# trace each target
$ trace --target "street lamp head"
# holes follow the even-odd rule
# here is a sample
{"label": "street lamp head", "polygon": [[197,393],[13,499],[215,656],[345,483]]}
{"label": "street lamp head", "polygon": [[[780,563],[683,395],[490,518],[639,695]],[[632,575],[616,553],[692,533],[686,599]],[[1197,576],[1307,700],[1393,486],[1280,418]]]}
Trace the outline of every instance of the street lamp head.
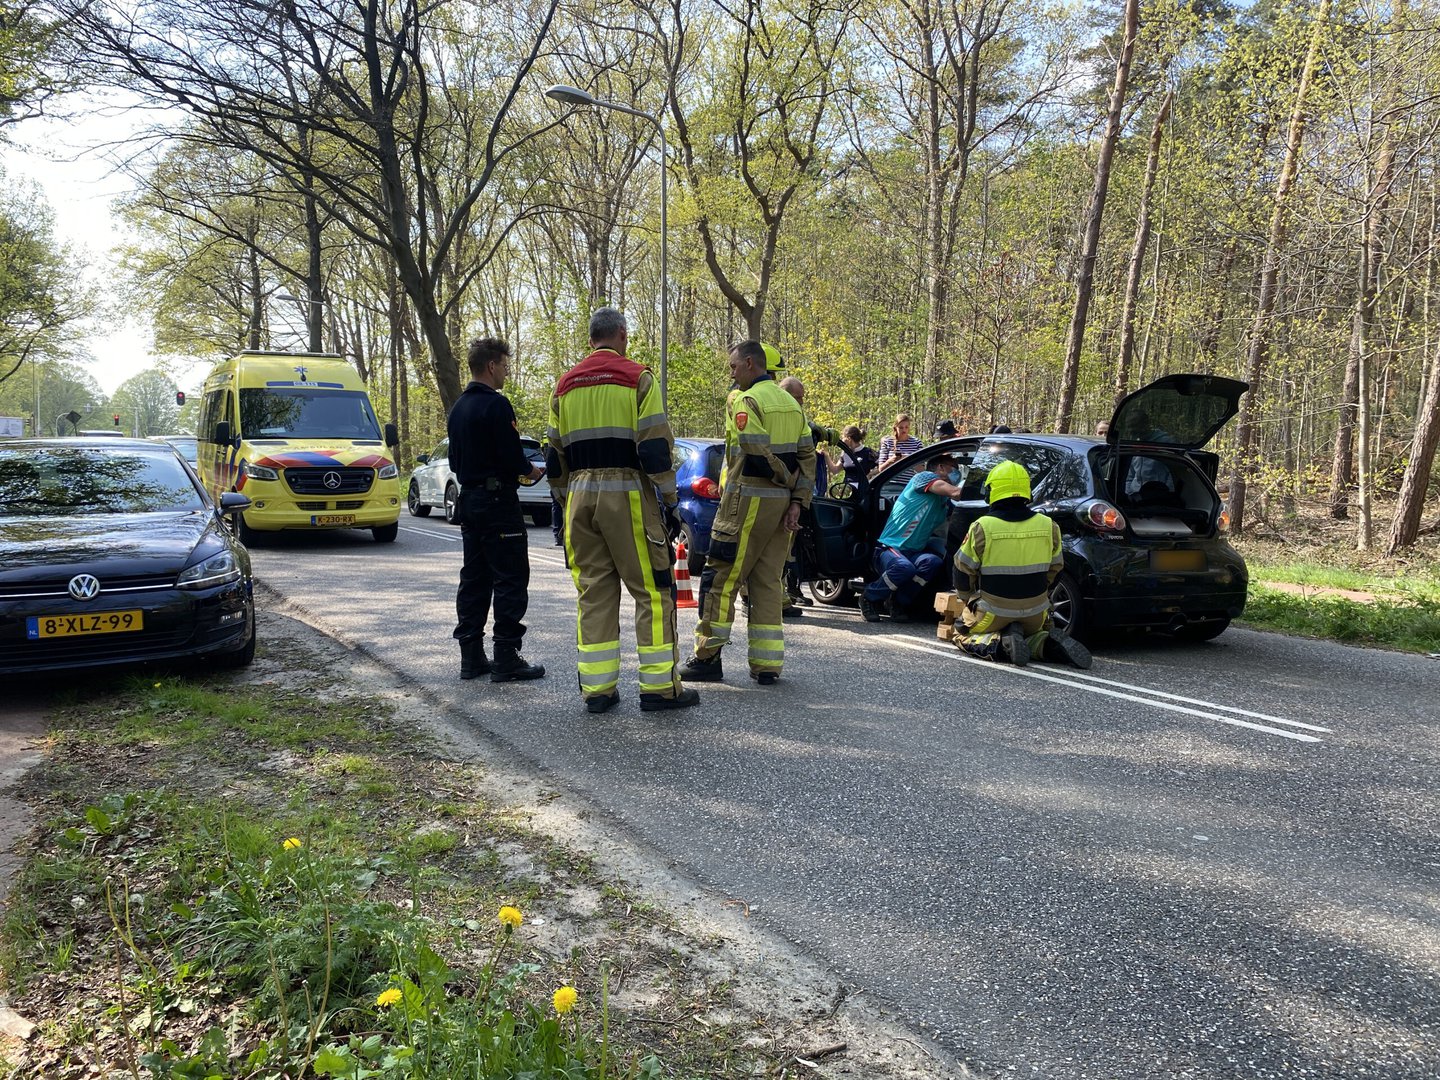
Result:
{"label": "street lamp head", "polygon": [[545,92],[545,96],[564,103],[574,105],[595,105],[597,100],[590,94],[575,87],[562,84],[556,84],[549,87]]}

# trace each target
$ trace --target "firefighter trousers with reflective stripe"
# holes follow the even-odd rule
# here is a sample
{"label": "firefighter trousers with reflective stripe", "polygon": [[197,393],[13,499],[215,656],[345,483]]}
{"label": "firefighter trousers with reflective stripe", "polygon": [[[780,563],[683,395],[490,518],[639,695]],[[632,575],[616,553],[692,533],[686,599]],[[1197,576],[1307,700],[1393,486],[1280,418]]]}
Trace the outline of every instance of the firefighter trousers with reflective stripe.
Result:
{"label": "firefighter trousers with reflective stripe", "polygon": [[700,617],[696,630],[695,655],[705,660],[714,657],[730,640],[740,586],[745,587],[749,602],[749,668],[754,673],[782,671],[784,655],[782,613],[784,590],[782,572],[789,553],[790,535],[784,528],[783,521],[789,499],[740,495],[736,514],[715,521],[699,594]]}
{"label": "firefighter trousers with reflective stripe", "polygon": [[677,670],[676,619],[669,546],[653,486],[634,470],[586,470],[572,478],[565,504],[565,542],[567,558],[577,590],[577,631],[579,687],[586,698],[613,694],[619,679],[619,613],[622,584],[634,600],[640,691],[673,698],[682,689]]}
{"label": "firefighter trousers with reflective stripe", "polygon": [[1006,658],[1000,644],[1001,633],[1012,624],[1017,625],[1026,637],[1031,656],[1039,657],[1043,656],[1044,644],[1049,634],[1049,610],[1031,616],[1015,619],[980,610],[972,601],[960,615],[966,630],[965,634],[955,639],[957,647],[968,654],[985,659],[1000,660]]}

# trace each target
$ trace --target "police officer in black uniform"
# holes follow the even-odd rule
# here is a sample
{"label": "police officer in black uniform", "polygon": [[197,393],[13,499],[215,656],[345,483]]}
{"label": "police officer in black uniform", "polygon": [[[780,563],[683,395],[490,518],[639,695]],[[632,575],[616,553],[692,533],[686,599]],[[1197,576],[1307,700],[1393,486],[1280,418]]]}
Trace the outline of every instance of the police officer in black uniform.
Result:
{"label": "police officer in black uniform", "polygon": [[[520,443],[514,410],[507,398],[500,393],[509,371],[510,348],[502,339],[485,337],[472,340],[467,354],[472,379],[448,415],[449,465],[461,486],[456,515],[461,524],[464,560],[457,597],[458,623],[453,635],[461,645],[461,679],[470,679],[488,673],[492,682],[538,679],[544,675],[544,666],[528,664],[521,655],[529,575],[527,531],[516,492],[521,477],[537,480],[545,473],[528,460]],[[493,595],[495,662],[486,657],[482,642]]]}

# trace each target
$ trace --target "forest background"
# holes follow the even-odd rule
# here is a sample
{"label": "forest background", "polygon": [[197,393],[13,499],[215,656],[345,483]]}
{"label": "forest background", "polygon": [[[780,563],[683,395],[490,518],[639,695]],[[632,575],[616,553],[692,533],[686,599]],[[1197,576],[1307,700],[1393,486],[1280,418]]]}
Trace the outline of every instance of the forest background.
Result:
{"label": "forest background", "polygon": [[[583,355],[587,311],[608,302],[630,315],[634,357],[659,361],[661,168],[668,170],[669,403],[677,434],[722,434],[726,343],[748,335],[778,344],[817,421],[885,432],[897,411],[911,412],[921,435],[948,416],[965,432],[994,426],[1090,433],[1123,394],[1168,372],[1195,371],[1246,378],[1253,390],[1221,439],[1236,532],[1308,511],[1347,522],[1347,543],[1401,552],[1423,532],[1440,424],[1440,305],[1436,305],[1440,28],[1434,3],[1126,1],[1123,6],[1031,0],[461,0],[2,1],[0,10],[0,138],[32,114],[62,112],[76,88],[132,104],[153,122],[108,151],[137,187],[119,209],[137,234],[115,297],[88,296],[36,193],[4,183],[0,203],[0,414],[48,416],[74,408],[146,433],[184,429],[170,372],[179,360],[218,359],[244,347],[337,351],[354,362],[402,433],[404,465],[443,436],[444,414],[463,386],[465,341],[483,332],[508,337],[517,355],[509,390],[526,433],[541,433],[545,400],[558,375]],[[154,319],[157,366],[104,398],[74,351],[78,325],[116,301]],[[543,92],[564,83],[654,118],[563,104]]]}

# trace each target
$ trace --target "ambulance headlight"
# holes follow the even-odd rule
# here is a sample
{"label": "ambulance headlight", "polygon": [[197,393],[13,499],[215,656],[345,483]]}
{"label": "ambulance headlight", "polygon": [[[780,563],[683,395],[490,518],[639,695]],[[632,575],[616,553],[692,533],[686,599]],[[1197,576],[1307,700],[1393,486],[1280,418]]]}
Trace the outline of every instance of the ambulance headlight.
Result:
{"label": "ambulance headlight", "polygon": [[392,462],[381,467],[378,472],[378,478],[382,480],[395,479],[398,475],[398,466]]}

